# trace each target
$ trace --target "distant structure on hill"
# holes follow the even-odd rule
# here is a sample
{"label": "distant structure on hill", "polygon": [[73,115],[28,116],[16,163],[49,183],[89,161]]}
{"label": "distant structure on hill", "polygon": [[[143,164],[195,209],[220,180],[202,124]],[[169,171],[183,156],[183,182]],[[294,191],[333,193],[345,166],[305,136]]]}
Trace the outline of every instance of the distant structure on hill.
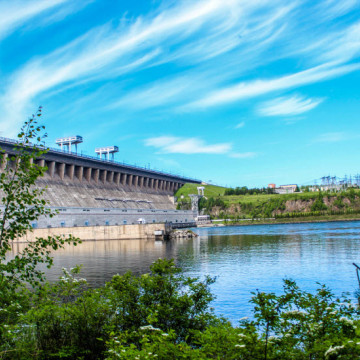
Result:
{"label": "distant structure on hill", "polygon": [[344,177],[330,176],[331,175],[321,177],[321,178],[313,180],[307,185],[302,185],[307,187],[309,191],[332,191],[337,192],[345,190],[352,187],[359,188],[360,186],[360,174],[353,175],[344,175]]}
{"label": "distant structure on hill", "polygon": [[274,192],[278,194],[283,194],[294,193],[297,191],[298,187],[298,185],[297,184],[281,185],[277,187],[275,186],[277,185],[272,183],[268,185],[268,188],[274,189]]}

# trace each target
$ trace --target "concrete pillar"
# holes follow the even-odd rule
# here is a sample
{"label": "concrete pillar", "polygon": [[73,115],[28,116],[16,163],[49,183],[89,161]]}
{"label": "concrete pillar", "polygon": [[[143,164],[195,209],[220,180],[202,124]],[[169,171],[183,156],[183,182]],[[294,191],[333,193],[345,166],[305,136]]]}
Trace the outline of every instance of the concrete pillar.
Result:
{"label": "concrete pillar", "polygon": [[100,170],[100,180],[103,184],[104,183],[106,182],[107,174],[107,170]]}
{"label": "concrete pillar", "polygon": [[110,184],[114,182],[114,173],[113,171],[109,171],[107,175],[107,180]]}
{"label": "concrete pillar", "polygon": [[128,178],[127,185],[132,186],[133,175],[131,174],[126,178]]}
{"label": "concrete pillar", "polygon": [[38,165],[41,167],[45,167],[45,160],[43,159],[39,159],[38,161]]}
{"label": "concrete pillar", "polygon": [[93,169],[92,174],[93,172],[93,178],[96,183],[98,183],[99,177],[99,171],[100,173],[99,169]]}
{"label": "concrete pillar", "polygon": [[126,185],[127,175],[127,174],[120,173],[120,181],[122,185]]}
{"label": "concrete pillar", "polygon": [[8,160],[8,155],[9,154],[5,153],[1,155],[1,170],[4,170],[6,167]]}
{"label": "concrete pillar", "polygon": [[89,182],[91,181],[92,173],[92,168],[86,168],[84,169],[85,171],[85,175],[84,175],[86,180]]}
{"label": "concrete pillar", "polygon": [[157,190],[158,189],[159,181],[158,179],[154,179],[154,187],[153,188]]}
{"label": "concrete pillar", "polygon": [[118,187],[120,183],[121,173],[116,172],[116,174],[114,171],[113,176],[113,181]]}
{"label": "concrete pillar", "polygon": [[83,174],[83,170],[84,170],[83,166],[77,166],[76,169],[75,174],[79,181],[82,182]]}
{"label": "concrete pillar", "polygon": [[66,167],[64,163],[58,163],[58,174],[62,181],[64,179],[65,173],[65,169]]}
{"label": "concrete pillar", "polygon": [[147,187],[145,188],[149,187],[149,178],[147,177],[145,178],[144,179],[144,187]]}
{"label": "concrete pillar", "polygon": [[144,177],[142,176],[139,177],[140,182],[140,186],[141,188],[144,187]]}
{"label": "concrete pillar", "polygon": [[153,189],[154,187],[154,179],[152,178],[150,178],[150,188]]}
{"label": "concrete pillar", "polygon": [[50,163],[49,161],[48,167],[48,171],[51,178],[53,178],[55,174],[55,161],[51,161]]}
{"label": "concrete pillar", "polygon": [[138,185],[138,177],[139,176],[135,175],[133,177],[133,184],[136,188]]}
{"label": "concrete pillar", "polygon": [[[33,165],[34,161],[33,157],[32,159],[31,157],[29,160],[30,165]],[[6,153],[6,155],[7,155],[7,154]]]}
{"label": "concrete pillar", "polygon": [[72,181],[74,177],[75,165],[71,164],[73,165],[68,165],[66,166],[67,170],[67,174]]}

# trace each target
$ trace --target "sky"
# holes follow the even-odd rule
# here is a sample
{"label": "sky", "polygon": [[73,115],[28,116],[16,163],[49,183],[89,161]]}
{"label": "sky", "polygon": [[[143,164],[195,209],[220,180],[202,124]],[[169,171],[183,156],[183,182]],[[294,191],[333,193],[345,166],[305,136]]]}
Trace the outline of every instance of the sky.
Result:
{"label": "sky", "polygon": [[260,187],[269,184],[308,184],[324,175],[341,176],[359,173],[360,113],[360,0],[322,0],[317,1],[255,0],[128,1],[112,0],[0,0],[0,136],[14,138],[22,125],[39,107],[44,107],[42,120],[48,134],[45,145],[56,148],[55,138],[80,134],[84,140],[77,151],[93,156],[95,147],[118,145],[119,151],[115,160],[195,178],[218,185]]}

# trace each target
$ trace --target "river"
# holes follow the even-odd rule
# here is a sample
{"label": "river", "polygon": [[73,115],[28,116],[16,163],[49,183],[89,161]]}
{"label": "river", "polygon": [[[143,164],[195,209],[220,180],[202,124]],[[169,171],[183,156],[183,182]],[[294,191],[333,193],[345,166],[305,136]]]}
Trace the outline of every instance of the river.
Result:
{"label": "river", "polygon": [[[317,282],[328,285],[337,295],[348,291],[352,297],[358,285],[353,262],[360,263],[360,222],[339,222],[273,225],[239,226],[193,229],[200,236],[195,239],[175,241],[165,243],[145,240],[133,240],[87,241],[76,247],[69,246],[65,249],[54,253],[54,267],[47,271],[47,277],[51,281],[59,277],[63,266],[69,268],[77,264],[83,264],[82,274],[92,286],[101,286],[115,274],[130,270],[137,274],[148,272],[149,265],[158,258],[174,258],[178,266],[182,267],[186,275],[203,278],[206,274],[217,278],[211,289],[217,297],[213,304],[216,313],[224,315],[235,323],[242,317],[251,315],[250,293],[257,290],[281,293],[283,278],[290,278],[297,281],[301,288],[313,292],[318,286]],[[14,253],[24,245],[18,244],[14,246]]]}

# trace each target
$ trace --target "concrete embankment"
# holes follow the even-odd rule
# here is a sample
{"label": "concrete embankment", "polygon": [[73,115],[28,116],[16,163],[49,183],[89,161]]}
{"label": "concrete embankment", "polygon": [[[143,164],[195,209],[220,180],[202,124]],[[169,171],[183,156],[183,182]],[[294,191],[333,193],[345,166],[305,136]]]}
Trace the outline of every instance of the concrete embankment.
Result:
{"label": "concrete embankment", "polygon": [[83,240],[115,240],[148,239],[155,239],[155,231],[161,231],[165,234],[168,234],[170,230],[168,224],[163,223],[161,224],[141,224],[129,225],[107,226],[90,226],[66,228],[65,227],[55,228],[33,229],[33,231],[28,233],[24,236],[15,241],[20,242],[33,241],[37,238],[41,237],[45,238],[49,236],[62,235],[67,236],[72,235]]}

